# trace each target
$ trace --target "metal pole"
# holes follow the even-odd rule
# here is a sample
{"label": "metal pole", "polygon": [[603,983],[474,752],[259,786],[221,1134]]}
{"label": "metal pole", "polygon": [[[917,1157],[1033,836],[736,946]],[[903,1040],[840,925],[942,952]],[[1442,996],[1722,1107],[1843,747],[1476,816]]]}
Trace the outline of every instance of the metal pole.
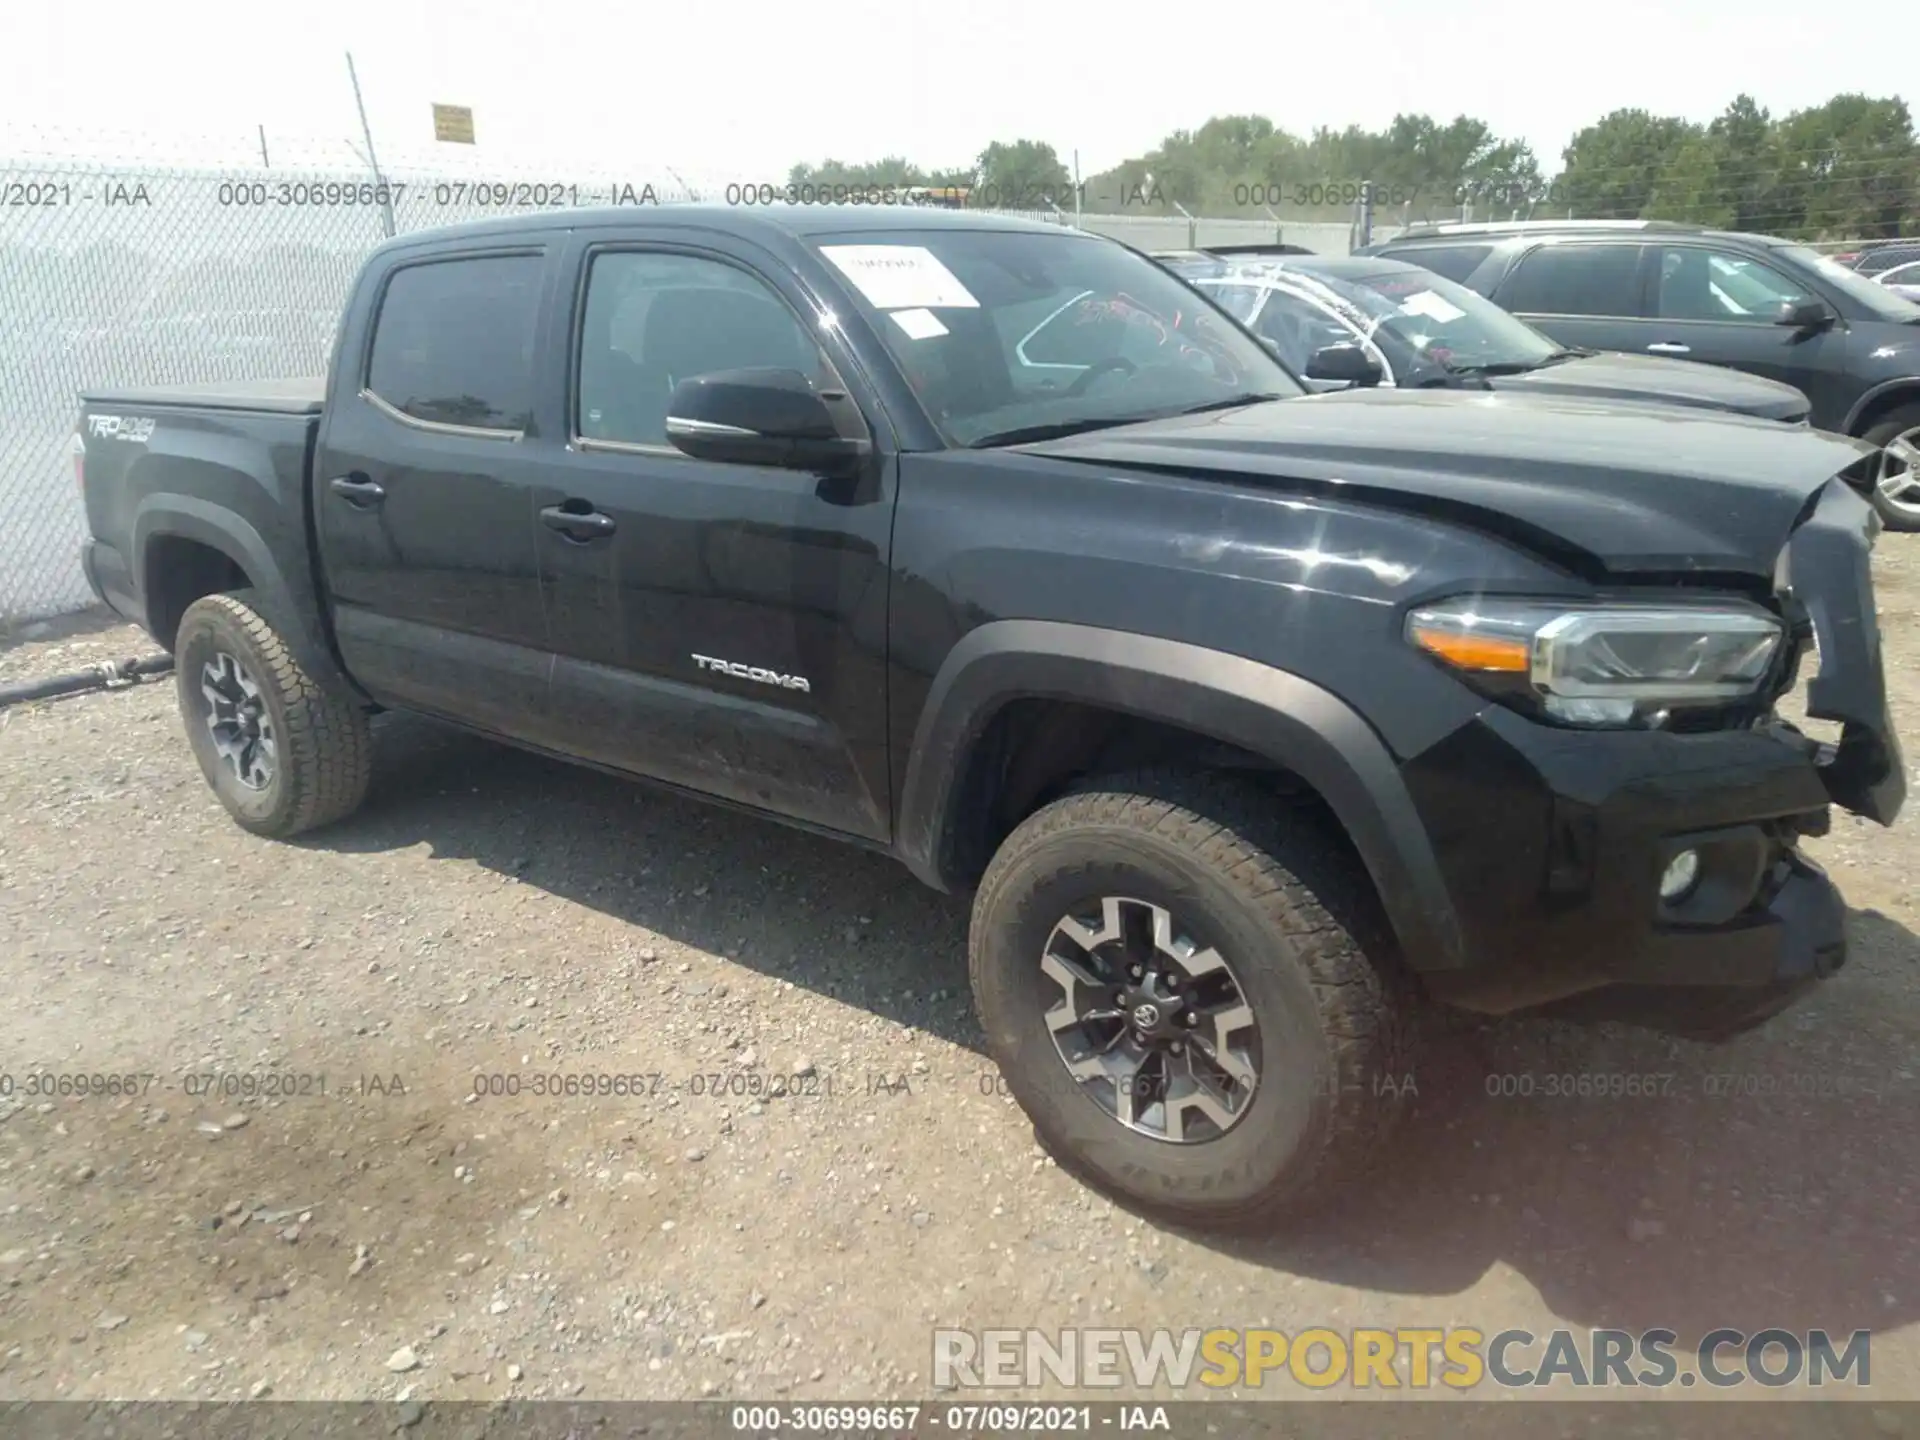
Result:
{"label": "metal pole", "polygon": [[366,115],[351,51],[346,56],[351,83],[367,149],[367,162],[372,172],[377,192],[380,198],[383,228],[386,237],[391,238],[396,234],[390,198],[379,169],[370,128]]}
{"label": "metal pole", "polygon": [[263,123],[257,127],[260,147],[261,162],[264,169],[270,169],[270,163],[266,138]]}
{"label": "metal pole", "polygon": [[1370,244],[1373,214],[1373,199],[1371,181],[1363,181],[1360,188],[1358,219],[1358,231],[1360,248]]}
{"label": "metal pole", "polygon": [[1173,206],[1188,222],[1188,232],[1189,236],[1187,249],[1197,249],[1197,219],[1177,201],[1169,201]]}
{"label": "metal pole", "polygon": [[1074,225],[1076,229],[1081,228],[1082,210],[1082,190],[1080,166],[1077,148],[1073,151],[1074,194]]}

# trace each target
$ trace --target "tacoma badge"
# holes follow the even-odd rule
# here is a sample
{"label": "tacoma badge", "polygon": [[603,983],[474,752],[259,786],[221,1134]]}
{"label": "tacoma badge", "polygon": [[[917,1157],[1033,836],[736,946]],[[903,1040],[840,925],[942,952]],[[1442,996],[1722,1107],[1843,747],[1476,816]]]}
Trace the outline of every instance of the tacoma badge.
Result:
{"label": "tacoma badge", "polygon": [[785,675],[774,671],[696,654],[692,657],[701,668],[784,688],[810,693],[810,685],[805,677],[794,675]]}

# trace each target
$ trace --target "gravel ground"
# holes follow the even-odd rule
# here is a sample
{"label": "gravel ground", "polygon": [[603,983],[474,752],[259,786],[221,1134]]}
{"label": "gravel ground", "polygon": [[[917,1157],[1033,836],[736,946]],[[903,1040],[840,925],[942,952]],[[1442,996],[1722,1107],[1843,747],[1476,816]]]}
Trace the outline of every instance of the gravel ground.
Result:
{"label": "gravel ground", "polygon": [[[896,1398],[928,1395],[933,1325],[1602,1327],[1872,1329],[1875,1397],[1920,1399],[1920,1258],[1915,810],[1889,834],[1845,816],[1811,849],[1836,872],[1853,906],[1851,964],[1809,1004],[1722,1048],[1530,1020],[1466,1027],[1416,1072],[1420,1109],[1379,1185],[1333,1219],[1277,1239],[1226,1242],[1152,1226],[1091,1195],[1046,1161],[982,1055],[965,990],[963,905],[921,890],[892,862],[393,716],[380,721],[375,799],[351,822],[293,845],[254,840],[228,821],[194,768],[167,681],[0,711],[0,1070],[135,1075],[141,1094],[57,1099],[0,1095],[0,1398]],[[1880,603],[1902,713],[1920,716],[1920,539],[1889,535],[1880,547]],[[139,632],[86,616],[4,642],[0,684],[152,649]],[[1667,1073],[1664,1095],[1606,1100],[1496,1097],[1499,1076]],[[635,1095],[472,1097],[476,1075],[642,1076]]]}

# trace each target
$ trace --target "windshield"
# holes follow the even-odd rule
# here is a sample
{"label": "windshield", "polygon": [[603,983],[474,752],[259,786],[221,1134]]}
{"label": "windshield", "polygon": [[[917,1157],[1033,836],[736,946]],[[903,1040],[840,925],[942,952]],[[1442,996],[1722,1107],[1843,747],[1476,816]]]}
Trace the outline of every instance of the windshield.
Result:
{"label": "windshield", "polygon": [[1468,288],[1427,271],[1392,271],[1350,279],[1317,278],[1364,309],[1377,328],[1373,338],[1383,344],[1379,330],[1416,358],[1448,370],[1472,368],[1530,369],[1561,353],[1564,348]]}
{"label": "windshield", "polygon": [[[1349,278],[1282,268],[1264,285],[1245,281],[1199,282],[1220,304],[1244,322],[1258,310],[1257,332],[1280,342],[1282,356],[1303,365],[1302,351],[1351,340],[1328,316],[1373,342],[1384,354],[1401,383],[1422,370],[1444,372],[1488,368],[1507,370],[1532,369],[1563,352],[1560,346],[1466,287],[1423,270],[1395,270]],[[1261,295],[1271,290],[1263,309]]]}
{"label": "windshield", "polygon": [[1782,246],[1775,252],[1782,260],[1789,260],[1812,270],[1835,289],[1840,291],[1878,318],[1897,322],[1920,323],[1920,306],[1825,255],[1802,246]]}
{"label": "windshield", "polygon": [[1211,280],[1202,280],[1195,283],[1199,288],[1236,319],[1245,324],[1251,324],[1259,307],[1264,290],[1258,285]]}
{"label": "windshield", "polygon": [[1139,253],[1098,237],[999,229],[949,230],[823,236],[818,251],[838,272],[950,445],[997,443],[1019,431],[1100,427],[1246,400],[1299,396],[1305,391],[1266,349],[1185,283]]}

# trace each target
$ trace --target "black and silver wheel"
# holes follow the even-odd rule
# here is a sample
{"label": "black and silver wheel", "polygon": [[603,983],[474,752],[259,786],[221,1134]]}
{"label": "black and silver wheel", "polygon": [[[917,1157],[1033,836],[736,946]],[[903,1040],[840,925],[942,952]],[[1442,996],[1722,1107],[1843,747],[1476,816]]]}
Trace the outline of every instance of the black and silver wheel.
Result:
{"label": "black and silver wheel", "polygon": [[231,815],[254,834],[289,837],[346,816],[361,805],[369,781],[371,744],[364,711],[345,687],[310,676],[246,591],[206,596],[188,607],[181,620],[174,648],[178,695],[191,746],[206,779]]}
{"label": "black and silver wheel", "polygon": [[1063,1165],[1119,1199],[1187,1222],[1220,1226],[1260,1225],[1324,1200],[1369,1163],[1409,1093],[1412,1000],[1394,967],[1363,871],[1320,813],[1300,808],[1281,816],[1258,792],[1210,777],[1153,773],[1098,781],[1043,808],[1013,831],[994,858],[975,898],[969,957],[975,997],[991,1053],[1044,1143]]}
{"label": "black and silver wheel", "polygon": [[1061,992],[1044,1017],[1061,1061],[1090,1097],[1120,1123],[1144,1135],[1177,1143],[1202,1143],[1226,1133],[1246,1114],[1259,1081],[1259,1029],[1235,973],[1215,947],[1197,945],[1187,927],[1165,907],[1129,897],[1104,896],[1055,925],[1040,959],[1040,968]]}
{"label": "black and silver wheel", "polygon": [[250,791],[266,791],[274,776],[277,758],[272,718],[259,685],[244,663],[223,649],[201,666],[200,689],[205,705],[204,718],[216,755],[238,784]]}
{"label": "black and silver wheel", "polygon": [[1888,530],[1909,532],[1920,530],[1920,406],[1907,406],[1890,414],[1865,432],[1861,438],[1881,448],[1880,465],[1873,502]]}

